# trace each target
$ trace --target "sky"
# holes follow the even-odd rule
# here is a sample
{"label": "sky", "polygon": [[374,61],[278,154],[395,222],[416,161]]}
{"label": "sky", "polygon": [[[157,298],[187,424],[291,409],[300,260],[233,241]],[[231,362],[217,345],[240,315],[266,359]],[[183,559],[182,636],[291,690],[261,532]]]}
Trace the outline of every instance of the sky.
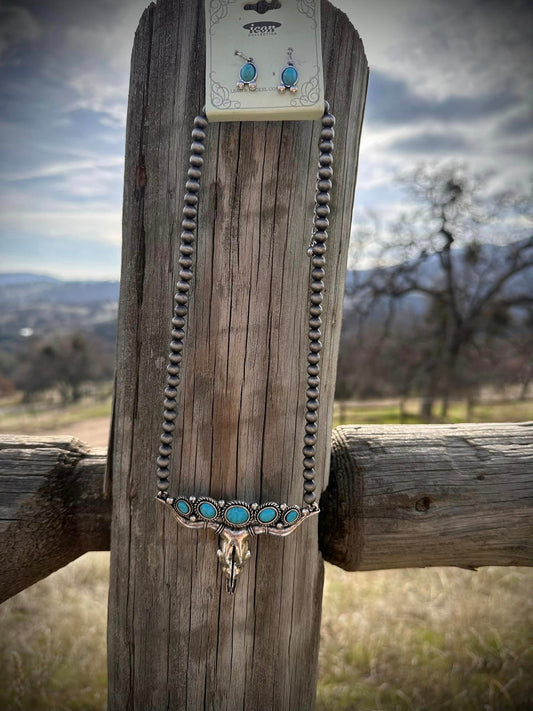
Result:
{"label": "sky", "polygon": [[[12,2],[0,0],[0,272],[39,272],[65,279],[118,279],[120,272],[121,218],[124,143],[130,56],[135,28],[148,0],[61,0]],[[354,219],[356,225],[370,209],[385,218],[398,213],[405,199],[395,179],[398,173],[423,162],[454,160],[466,163],[473,171],[493,170],[493,187],[525,190],[531,182],[533,145],[533,3],[526,0],[447,0],[336,0],[332,2],[346,12],[361,35],[370,67],[370,79],[362,138]]]}

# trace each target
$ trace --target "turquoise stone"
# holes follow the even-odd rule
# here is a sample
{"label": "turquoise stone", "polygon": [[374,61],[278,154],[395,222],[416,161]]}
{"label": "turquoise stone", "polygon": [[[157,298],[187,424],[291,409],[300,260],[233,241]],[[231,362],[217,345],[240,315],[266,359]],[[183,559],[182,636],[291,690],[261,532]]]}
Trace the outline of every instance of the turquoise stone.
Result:
{"label": "turquoise stone", "polygon": [[242,506],[235,505],[228,508],[225,514],[226,519],[232,524],[241,525],[245,523],[250,519],[250,515],[247,509]]}
{"label": "turquoise stone", "polygon": [[285,515],[285,519],[287,523],[292,524],[298,517],[298,513],[295,509],[291,510]]}
{"label": "turquoise stone", "polygon": [[282,83],[287,87],[293,86],[297,82],[298,78],[298,73],[296,69],[291,66],[287,66],[283,71],[281,77]]}
{"label": "turquoise stone", "polygon": [[267,507],[262,509],[258,515],[259,522],[266,524],[271,522],[275,519],[277,515],[277,510],[271,507]]}
{"label": "turquoise stone", "polygon": [[215,517],[217,512],[215,508],[211,503],[207,502],[202,502],[199,506],[199,511],[202,516],[207,519],[211,519]]}
{"label": "turquoise stone", "polygon": [[178,510],[181,514],[186,515],[190,513],[191,508],[189,504],[185,501],[180,499],[177,503],[177,508]]}
{"label": "turquoise stone", "polygon": [[255,65],[250,62],[248,62],[241,67],[240,72],[240,77],[243,82],[248,83],[252,82],[255,78],[257,73]]}

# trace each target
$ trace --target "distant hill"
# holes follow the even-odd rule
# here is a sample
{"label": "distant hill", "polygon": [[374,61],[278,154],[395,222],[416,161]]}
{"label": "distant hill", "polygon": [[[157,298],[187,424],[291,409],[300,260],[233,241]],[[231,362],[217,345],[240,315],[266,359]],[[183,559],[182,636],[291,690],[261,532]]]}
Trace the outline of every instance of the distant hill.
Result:
{"label": "distant hill", "polygon": [[[0,347],[13,340],[21,342],[30,335],[38,337],[47,336],[59,331],[84,330],[99,333],[108,340],[114,339],[118,309],[119,281],[64,281],[44,275],[23,273],[0,273]],[[483,282],[490,286],[505,263],[512,245],[482,244],[478,267],[483,267]],[[368,270],[347,272],[345,306],[348,311],[361,297],[358,287],[366,281],[372,272]],[[442,277],[438,255],[434,254],[417,267],[417,280],[433,287]],[[506,282],[503,294],[508,297],[518,293],[530,293],[533,288],[533,266]],[[424,313],[428,305],[427,297],[419,293],[411,293],[403,297],[398,305],[403,311],[416,317]],[[455,260],[456,275],[464,284],[466,294],[474,283],[472,267],[466,259],[460,259],[464,250],[457,249]],[[388,311],[388,297],[382,297],[375,306],[371,317],[379,322]],[[387,273],[396,267],[385,267],[375,270],[383,279],[387,279]]]}
{"label": "distant hill", "polygon": [[2,274],[0,280],[0,306],[21,308],[34,305],[37,301],[56,304],[82,304],[99,303],[105,301],[118,301],[119,291],[119,281],[65,281],[37,275],[20,275]]}
{"label": "distant hill", "polygon": [[119,288],[119,281],[64,281],[43,275],[18,273],[0,273],[0,347],[11,349],[30,336],[39,337],[49,336],[57,332],[74,331],[90,331],[98,333],[108,340],[114,340],[118,308]]}
{"label": "distant hill", "polygon": [[42,282],[55,283],[59,283],[61,280],[45,275],[29,273],[0,273],[0,287],[5,286]]}

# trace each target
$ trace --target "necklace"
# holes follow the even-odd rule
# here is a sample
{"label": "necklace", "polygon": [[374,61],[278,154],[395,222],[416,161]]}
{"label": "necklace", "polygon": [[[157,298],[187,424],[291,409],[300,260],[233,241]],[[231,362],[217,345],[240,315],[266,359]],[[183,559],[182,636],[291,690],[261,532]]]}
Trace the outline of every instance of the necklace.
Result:
{"label": "necklace", "polygon": [[319,513],[315,490],[315,461],[318,422],[320,381],[321,321],[325,268],[325,261],[333,158],[334,117],[330,112],[326,101],[319,147],[319,159],[311,241],[308,252],[311,261],[309,307],[309,350],[307,358],[306,421],[303,439],[303,506],[267,502],[262,504],[233,501],[216,500],[208,496],[169,496],[169,470],[177,410],[177,399],[185,334],[184,327],[188,312],[190,282],[193,276],[193,260],[195,236],[197,232],[197,208],[205,140],[208,121],[204,110],[194,120],[191,150],[184,202],[179,264],[180,268],[176,289],[169,358],[167,368],[168,376],[164,396],[164,418],[157,461],[158,501],[170,509],[179,523],[189,528],[213,528],[219,536],[218,557],[224,573],[228,592],[234,593],[238,576],[251,554],[249,547],[250,537],[263,533],[286,537],[306,519]]}

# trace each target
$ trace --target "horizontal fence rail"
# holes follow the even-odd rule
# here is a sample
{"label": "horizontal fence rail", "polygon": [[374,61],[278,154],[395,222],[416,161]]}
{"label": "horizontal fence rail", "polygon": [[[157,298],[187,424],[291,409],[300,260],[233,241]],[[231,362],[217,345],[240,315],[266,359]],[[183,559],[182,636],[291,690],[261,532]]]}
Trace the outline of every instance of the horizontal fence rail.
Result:
{"label": "horizontal fence rail", "polygon": [[[330,482],[322,496],[319,526],[321,552],[325,560],[348,571],[449,565],[471,568],[488,565],[533,565],[533,423],[394,426],[344,425],[333,430]],[[106,451],[90,449],[79,440],[64,436],[36,437],[0,434],[0,602],[6,599],[89,551],[110,549],[111,500],[103,494]]]}

